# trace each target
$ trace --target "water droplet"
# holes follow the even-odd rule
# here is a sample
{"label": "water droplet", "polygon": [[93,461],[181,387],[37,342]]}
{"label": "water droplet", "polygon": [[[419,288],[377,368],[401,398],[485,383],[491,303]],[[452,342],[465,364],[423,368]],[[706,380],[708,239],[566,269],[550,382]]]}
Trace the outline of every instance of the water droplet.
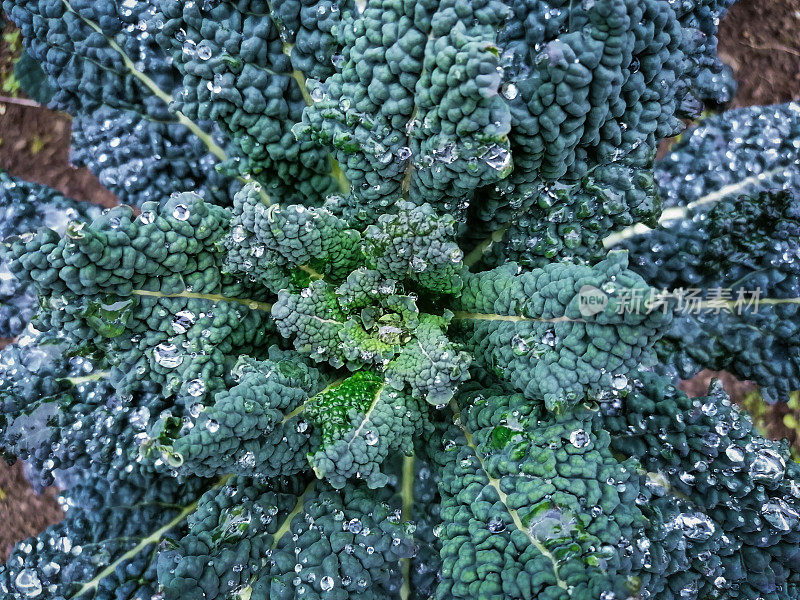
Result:
{"label": "water droplet", "polygon": [[414,256],[412,259],[410,264],[412,271],[416,272],[420,272],[424,271],[427,267],[426,261],[419,256]]}
{"label": "water droplet", "polygon": [[232,238],[234,242],[239,243],[243,242],[247,237],[247,232],[243,226],[238,225],[233,228],[232,233]]}
{"label": "water droplet", "polygon": [[326,96],[321,86],[319,85],[313,88],[310,93],[310,96],[313,102],[320,102],[324,100]]}
{"label": "water droplet", "polygon": [[582,448],[587,446],[590,442],[590,436],[584,429],[580,429],[575,431],[571,432],[570,437],[570,441],[573,446],[577,448]]}
{"label": "water droplet", "polygon": [[702,405],[701,410],[704,414],[708,416],[712,416],[716,415],[718,410],[716,405],[713,401],[709,401]]}
{"label": "water droplet", "polygon": [[320,581],[320,587],[323,591],[327,591],[331,590],[334,586],[334,580],[329,576],[323,576]]}
{"label": "water droplet", "polygon": [[251,451],[247,451],[238,461],[239,465],[246,469],[251,469],[255,467],[256,461],[255,454]]}
{"label": "water droplet", "polygon": [[175,314],[171,325],[173,330],[177,334],[184,334],[194,324],[196,316],[191,311],[183,310]]}
{"label": "water droplet", "polygon": [[362,523],[359,519],[355,518],[351,520],[346,524],[346,529],[352,533],[356,534],[362,531],[363,527]]}
{"label": "water droplet", "polygon": [[528,343],[523,337],[517,334],[512,337],[511,342],[512,346],[512,350],[515,354],[521,356],[529,353],[530,347]]}
{"label": "water droplet", "polygon": [[179,204],[175,206],[173,213],[173,217],[180,221],[185,221],[189,219],[191,215],[191,213],[187,206],[183,204]]}
{"label": "water droplet", "polygon": [[501,171],[507,168],[511,163],[511,154],[507,149],[497,145],[493,145],[482,158],[488,166],[496,170]]}
{"label": "water droplet", "polygon": [[698,540],[706,540],[710,538],[715,531],[715,527],[712,521],[707,515],[700,513],[681,513],[675,519],[675,525],[683,531],[685,536],[691,539]]}
{"label": "water droplet", "polygon": [[772,526],[781,531],[789,531],[797,527],[800,520],[800,513],[792,507],[787,504],[783,499],[778,498],[772,500],[764,505],[762,509],[762,513],[764,517]]}
{"label": "water droplet", "polygon": [[504,84],[501,88],[501,94],[507,99],[512,100],[517,97],[519,91],[517,87],[514,83],[509,82]]}
{"label": "water droplet", "polygon": [[174,368],[180,365],[183,361],[183,356],[178,354],[178,350],[173,344],[167,343],[161,343],[154,349],[154,356],[156,363],[166,368]]}
{"label": "water droplet", "polygon": [[146,429],[150,419],[150,411],[148,407],[144,406],[134,411],[130,414],[129,421],[132,427],[141,430]]}
{"label": "water droplet", "polygon": [[203,380],[198,378],[191,381],[187,384],[187,391],[190,396],[195,397],[201,396],[205,391],[205,384]]}
{"label": "water droplet", "polygon": [[25,596],[31,598],[39,596],[42,592],[42,587],[40,579],[34,570],[25,568],[20,572],[15,579],[15,586],[17,590]]}
{"label": "water droplet", "polygon": [[447,143],[442,146],[433,150],[432,154],[432,158],[437,161],[447,164],[454,162],[457,158],[455,150],[455,144],[451,143]]}
{"label": "water droplet", "polygon": [[377,444],[378,440],[378,436],[372,431],[368,431],[365,436],[365,443],[369,446],[373,446]]}
{"label": "water droplet", "polygon": [[211,47],[204,41],[198,45],[196,50],[197,56],[200,60],[205,61],[211,58],[213,53]]}
{"label": "water droplet", "polygon": [[749,471],[750,475],[754,480],[765,483],[773,483],[779,481],[783,478],[785,469],[785,461],[779,454],[768,448],[763,448],[757,455],[751,464]]}
{"label": "water droplet", "polygon": [[499,517],[494,517],[488,521],[487,527],[491,533],[500,533],[506,529],[506,525]]}

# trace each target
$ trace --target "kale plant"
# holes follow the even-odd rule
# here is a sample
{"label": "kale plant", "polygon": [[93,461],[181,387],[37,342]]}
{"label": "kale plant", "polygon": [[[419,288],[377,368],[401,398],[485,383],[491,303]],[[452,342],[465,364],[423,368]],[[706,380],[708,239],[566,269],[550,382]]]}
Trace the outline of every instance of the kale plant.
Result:
{"label": "kale plant", "polygon": [[37,98],[73,115],[73,161],[90,168],[123,204],[101,213],[47,189],[2,175],[2,335],[18,338],[0,353],[0,447],[8,459],[23,459],[37,485],[58,484],[65,520],[17,546],[0,574],[2,598],[64,600],[468,599],[473,600],[778,600],[800,598],[800,467],[790,459],[788,445],[763,438],[717,383],[701,398],[689,398],[675,385],[703,368],[726,369],[758,383],[769,400],[783,401],[800,386],[800,105],[739,109],[701,120],[661,161],[654,161],[658,142],[732,99],[732,75],[716,58],[716,28],[729,0],[6,0],[2,7],[25,35],[27,83]]}

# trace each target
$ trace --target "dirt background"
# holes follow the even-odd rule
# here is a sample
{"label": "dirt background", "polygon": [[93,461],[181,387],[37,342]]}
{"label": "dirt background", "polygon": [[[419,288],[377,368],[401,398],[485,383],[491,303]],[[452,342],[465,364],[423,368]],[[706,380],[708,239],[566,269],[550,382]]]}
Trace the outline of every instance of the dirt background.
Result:
{"label": "dirt background", "polygon": [[[720,23],[719,54],[734,70],[739,86],[734,105],[772,104],[800,99],[800,0],[740,0]],[[85,169],[76,169],[69,164],[70,119],[67,115],[42,108],[19,96],[13,85],[13,62],[10,58],[19,44],[12,28],[6,25],[0,43],[0,82],[12,81],[12,85],[0,85],[0,131],[0,167],[18,177],[49,185],[74,198],[109,206],[117,200]],[[34,493],[24,476],[19,462],[11,468],[0,460],[0,559],[4,559],[13,543],[35,534],[62,517],[55,499],[56,491],[50,488],[40,495]],[[757,419],[773,438],[787,437],[798,447],[797,431],[785,426],[788,416],[800,421],[800,411],[785,405],[765,408],[752,400],[755,386],[747,382],[740,382],[725,373],[704,372],[682,386],[691,395],[703,395],[712,378],[720,377],[729,393],[737,400],[755,408]]]}

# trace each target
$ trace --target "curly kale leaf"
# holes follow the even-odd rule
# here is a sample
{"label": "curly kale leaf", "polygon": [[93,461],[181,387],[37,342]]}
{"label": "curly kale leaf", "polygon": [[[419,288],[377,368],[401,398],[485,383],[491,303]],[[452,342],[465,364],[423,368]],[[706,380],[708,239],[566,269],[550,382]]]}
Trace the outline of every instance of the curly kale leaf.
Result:
{"label": "curly kale leaf", "polygon": [[617,229],[639,223],[651,226],[656,225],[661,206],[652,173],[644,171],[639,172],[621,165],[614,164],[594,170],[577,184],[554,183],[541,186],[536,185],[520,199],[510,204],[492,202],[477,208],[470,214],[474,217],[464,235],[463,246],[475,248],[479,254],[478,267],[495,267],[511,261],[526,269],[543,267],[553,261],[565,259],[593,263],[603,259],[607,251],[603,243],[605,238]]}
{"label": "curly kale leaf", "polygon": [[[46,186],[22,181],[0,170],[0,240],[16,236],[28,237],[44,226],[62,235],[71,221],[88,221],[100,215],[100,209],[89,204],[77,202]],[[20,334],[31,319],[36,309],[35,292],[28,282],[14,277],[10,271],[10,260],[8,252],[4,250],[0,259],[0,337],[13,337]]]}
{"label": "curly kale leaf", "polygon": [[0,567],[0,590],[6,599],[23,600],[37,597],[58,599],[73,598],[134,600],[138,598],[155,596],[159,589],[156,573],[156,559],[161,546],[168,543],[168,538],[186,530],[186,517],[195,510],[197,499],[213,484],[197,478],[181,484],[173,478],[144,477],[119,471],[99,474],[89,473],[62,495],[62,504],[66,511],[64,520],[46,530],[36,538],[30,538],[18,544],[4,567]]}
{"label": "curly kale leaf", "polygon": [[127,6],[122,2],[92,2],[85,0],[44,0],[40,1],[4,0],[3,10],[22,32],[27,54],[40,65],[47,75],[53,91],[51,106],[74,115],[106,105],[116,109],[131,109],[156,119],[171,119],[166,104],[136,75],[144,73],[161,89],[172,90],[176,82],[176,73],[156,44],[152,36],[132,35],[152,10],[151,2],[135,2]]}
{"label": "curly kale leaf", "polygon": [[110,469],[139,469],[142,465],[137,464],[138,449],[139,417],[146,411],[156,412],[165,407],[152,393],[143,393],[123,399],[115,395],[103,372],[85,357],[69,356],[63,343],[41,335],[34,337],[26,331],[19,341],[0,350],[0,441],[5,453],[25,460],[36,483],[50,485],[57,477],[62,484],[90,468],[97,472]]}
{"label": "curly kale leaf", "polygon": [[[364,219],[388,206],[389,199],[406,190],[415,203],[428,202],[461,218],[471,202],[521,203],[537,184],[563,179],[572,184],[598,168],[596,180],[623,194],[633,214],[646,212],[653,185],[637,175],[651,168],[656,139],[677,133],[682,127],[678,117],[696,111],[699,98],[726,101],[728,92],[704,75],[720,66],[714,62],[715,17],[724,12],[727,3],[680,6],[678,14],[666,2],[600,1],[589,4],[498,2],[462,3],[450,1],[396,5],[377,0],[367,3],[360,15],[344,10],[338,34],[342,67],[325,80],[309,82],[312,102],[293,131],[303,140],[313,140],[330,148],[351,184],[348,209]],[[382,31],[382,37],[369,37],[368,31]]]}
{"label": "curly kale leaf", "polygon": [[354,269],[364,265],[390,279],[429,291],[452,294],[460,289],[463,254],[455,242],[456,234],[452,217],[438,215],[430,205],[417,206],[404,200],[396,202],[391,213],[385,214],[362,232],[351,226],[347,220],[338,215],[337,197],[332,197],[322,208],[264,203],[260,184],[250,184],[234,196],[233,217],[230,233],[223,242],[229,254],[225,266],[229,272],[246,276],[276,292],[296,285],[302,281],[323,278],[331,282],[342,282]]}
{"label": "curly kale leaf", "polygon": [[174,548],[160,554],[158,560],[159,580],[163,587],[165,600],[219,598],[235,595],[256,598],[286,598],[298,596],[314,598],[385,598],[396,593],[400,585],[399,561],[414,554],[414,546],[397,511],[391,508],[387,491],[377,493],[354,485],[338,492],[320,482],[312,482],[303,488],[303,479],[275,482],[233,478],[224,487],[205,494],[188,522],[189,532],[175,543]]}
{"label": "curly kale leaf", "polygon": [[609,435],[595,424],[592,412],[579,410],[563,415],[548,414],[520,394],[505,395],[501,390],[490,389],[459,396],[458,428],[451,426],[440,451],[444,468],[440,484],[442,525],[441,532],[442,580],[436,591],[436,598],[567,598],[569,589],[576,598],[625,597],[639,593],[641,556],[636,550],[636,540],[645,538],[645,519],[634,501],[639,490],[634,461],[621,462],[611,454]]}
{"label": "curly kale leaf", "polygon": [[268,187],[267,192],[288,202],[320,200],[337,189],[335,180],[330,176],[331,165],[324,151],[310,143],[298,143],[291,132],[292,124],[300,120],[305,105],[305,78],[296,81],[290,58],[285,52],[280,13],[284,3],[252,2],[186,3],[182,1],[162,0],[149,22],[154,24],[155,38],[180,72],[179,92],[174,97],[173,107],[195,121],[213,120],[231,141],[237,155],[227,163],[228,170],[235,174],[253,174]]}
{"label": "curly kale leaf", "polygon": [[449,214],[439,218],[431,205],[426,204],[418,207],[411,203],[400,201],[394,205],[395,213],[382,215],[377,219],[377,223],[368,227],[363,234],[362,250],[367,260],[368,267],[399,280],[409,280],[426,290],[448,294],[455,294],[460,290],[462,283],[461,277],[463,253],[454,241],[455,235],[454,220]]}
{"label": "curly kale leaf", "polygon": [[315,276],[322,276],[341,281],[356,267],[360,257],[359,249],[360,234],[325,208],[308,208],[302,204],[283,206],[276,204],[266,205],[260,194],[261,184],[250,184],[234,196],[233,217],[230,234],[224,241],[227,252],[226,270],[252,278],[275,292],[288,287],[292,281],[292,271],[305,270]]}
{"label": "curly kale leaf", "polygon": [[656,165],[656,180],[666,208],[688,207],[692,214],[703,211],[722,197],[731,197],[743,194],[754,196],[760,192],[778,189],[797,189],[800,183],[797,166],[800,162],[800,104],[791,102],[782,105],[749,107],[730,110],[718,115],[705,118],[683,136]]}
{"label": "curly kale leaf", "polygon": [[[688,503],[684,511],[672,516],[672,529],[680,533],[690,545],[716,540],[719,547],[703,561],[697,560],[703,548],[696,548],[691,553],[676,545],[661,557],[654,546],[651,559],[666,579],[663,598],[680,597],[672,590],[691,589],[700,597],[722,593],[741,598],[756,598],[791,586],[795,576],[796,545],[800,536],[800,489],[797,482],[798,465],[791,460],[786,444],[765,439],[757,433],[750,418],[731,402],[719,384],[713,384],[707,396],[691,399],[668,381],[651,373],[644,373],[633,387],[603,398],[604,425],[612,436],[611,448],[623,456],[636,458],[650,475],[650,487],[657,496],[676,496]],[[653,584],[650,589],[653,596],[662,597],[659,585]]]}
{"label": "curly kale leaf", "polygon": [[271,338],[268,304],[247,297],[252,289],[220,272],[224,257],[215,247],[226,232],[229,215],[225,209],[209,205],[195,194],[180,194],[158,203],[145,203],[138,218],[128,207],[115,208],[88,225],[77,223],[69,226],[65,238],[45,229],[27,241],[20,239],[12,243],[12,270],[21,280],[31,282],[39,294],[42,307],[35,324],[45,332],[60,332],[60,340],[71,355],[92,355],[100,369],[109,370],[109,380],[121,399],[142,392],[159,392],[172,408],[169,416],[148,412],[143,429],[191,418],[191,406],[234,384],[230,371],[240,353],[259,357],[265,353]]}
{"label": "curly kale leaf", "polygon": [[627,269],[627,253],[615,252],[593,267],[568,263],[556,263],[518,275],[518,268],[513,263],[494,270],[467,276],[454,318],[453,339],[464,344],[473,356],[480,381],[491,381],[497,377],[534,400],[544,400],[549,407],[579,401],[587,390],[596,390],[612,386],[615,380],[623,380],[641,364],[654,364],[655,358],[652,345],[668,328],[670,315],[650,307],[650,290],[641,277]]}
{"label": "curly kale leaf", "polygon": [[676,366],[681,377],[690,377],[703,368],[730,371],[743,379],[756,380],[767,400],[787,400],[790,391],[800,389],[800,359],[795,342],[800,331],[800,206],[800,196],[794,193],[776,192],[721,200],[710,210],[692,219],[682,219],[629,241],[628,245],[638,258],[632,267],[652,285],[674,296],[676,317],[671,328],[656,346],[662,362]]}
{"label": "curly kale leaf", "polygon": [[276,477],[280,475],[294,475],[308,468],[306,456],[316,444],[303,413],[304,404],[325,384],[322,374],[307,365],[295,355],[272,352],[274,359],[263,361],[242,357],[233,368],[237,383],[229,389],[219,391],[206,405],[199,401],[189,407],[193,419],[191,428],[179,431],[175,440],[169,439],[169,432],[165,429],[162,436],[153,436],[152,441],[177,470],[186,476],[214,476],[232,473],[243,475]]}
{"label": "curly kale leaf", "polygon": [[419,312],[413,297],[399,294],[394,281],[385,279],[376,271],[359,269],[351,273],[343,284],[336,288],[324,281],[316,280],[298,294],[282,289],[272,310],[278,331],[285,337],[294,338],[295,349],[319,362],[325,361],[337,368],[344,366],[354,370],[363,366],[375,366],[386,373],[387,382],[399,391],[409,387],[414,398],[424,398],[433,405],[446,402],[453,394],[457,385],[468,377],[469,355],[449,341],[444,332],[451,315],[440,317]]}
{"label": "curly kale leaf", "polygon": [[636,258],[632,267],[652,285],[673,298],[677,313],[671,330],[657,346],[661,360],[676,367],[680,376],[689,378],[702,368],[727,369],[741,378],[756,380],[769,400],[785,399],[790,391],[800,388],[799,360],[792,343],[798,327],[797,300],[800,295],[796,263],[800,253],[798,234],[797,165],[800,161],[800,110],[794,102],[781,106],[738,109],[704,120],[661,161],[656,175],[669,207],[663,214],[661,227],[646,232],[633,227],[607,239],[609,245],[622,240]]}
{"label": "curly kale leaf", "polygon": [[44,71],[39,63],[29,55],[24,49],[14,64],[14,75],[24,93],[33,100],[41,104],[46,105],[52,100],[55,90],[47,75]]}
{"label": "curly kale leaf", "polygon": [[318,477],[326,477],[335,488],[345,487],[347,478],[363,479],[370,488],[384,487],[389,478],[383,471],[384,465],[395,451],[411,456],[415,439],[423,438],[431,432],[427,405],[409,394],[397,391],[386,385],[381,377],[367,371],[361,371],[319,393],[307,404],[304,414],[320,432],[322,442],[308,457]]}
{"label": "curly kale leaf", "polygon": [[210,203],[230,206],[230,198],[239,183],[216,172],[217,159],[200,139],[182,124],[151,120],[132,110],[115,110],[105,105],[95,110],[82,112],[73,119],[70,160],[73,165],[86,167],[97,176],[102,185],[117,196],[121,203],[136,206],[179,192],[193,191]]}

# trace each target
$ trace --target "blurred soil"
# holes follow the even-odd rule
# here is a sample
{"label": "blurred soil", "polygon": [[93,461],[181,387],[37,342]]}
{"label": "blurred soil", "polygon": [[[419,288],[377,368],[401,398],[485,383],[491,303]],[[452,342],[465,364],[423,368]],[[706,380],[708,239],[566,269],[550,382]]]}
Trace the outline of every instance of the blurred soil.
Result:
{"label": "blurred soil", "polygon": [[766,105],[800,99],[800,0],[741,0],[735,4],[720,24],[718,53],[723,60],[733,68],[739,86],[734,102],[734,106]]}
{"label": "blurred soil", "polygon": [[[721,22],[719,54],[734,70],[739,86],[734,105],[772,104],[800,99],[800,0],[740,0]],[[115,203],[114,196],[102,188],[96,178],[85,169],[77,169],[68,164],[70,121],[67,115],[27,104],[13,85],[2,87],[9,73],[10,58],[16,50],[13,29],[6,25],[0,44],[0,94],[17,97],[6,101],[0,100],[0,167],[21,178],[50,185],[68,196],[109,206]],[[38,532],[62,517],[52,488],[37,496],[30,488],[19,465],[11,467],[0,461],[0,560],[4,559],[11,544]],[[740,403],[756,388],[752,383],[738,381],[729,374],[705,371],[681,386],[691,395],[703,395],[712,378],[720,378],[729,394]],[[800,414],[784,404],[759,409],[757,422],[761,422],[772,437],[786,437],[798,445],[797,431],[785,425],[786,416],[794,416],[800,423]]]}
{"label": "blurred soil", "polygon": [[62,514],[56,502],[56,490],[52,487],[40,494],[35,494],[22,471],[22,463],[17,463],[11,468],[0,458],[0,561],[4,561],[12,544],[37,534],[48,526],[61,520]]}
{"label": "blurred soil", "polygon": [[116,204],[115,196],[101,186],[96,177],[85,168],[75,168],[69,162],[71,123],[70,117],[63,113],[48,110],[23,97],[13,77],[13,63],[22,47],[18,35],[14,35],[16,30],[7,22],[0,21],[2,28],[0,39],[0,168],[19,178],[48,185],[70,197],[107,206]]}
{"label": "blurred soil", "polygon": [[48,185],[73,198],[112,207],[116,202],[114,195],[101,186],[96,177],[85,168],[75,168],[68,161],[71,130],[71,122],[68,115],[41,108],[0,102],[0,168],[19,178]]}

